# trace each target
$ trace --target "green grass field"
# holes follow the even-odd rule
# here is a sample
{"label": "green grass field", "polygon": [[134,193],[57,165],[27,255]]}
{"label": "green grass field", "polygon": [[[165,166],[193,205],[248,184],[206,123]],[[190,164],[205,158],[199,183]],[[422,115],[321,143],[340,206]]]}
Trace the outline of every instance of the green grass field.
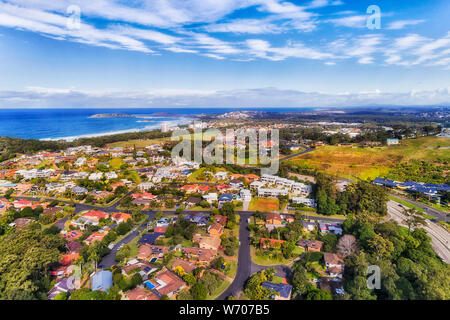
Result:
{"label": "green grass field", "polygon": [[109,144],[107,146],[112,148],[117,147],[132,147],[136,146],[136,148],[143,148],[147,146],[156,144],[163,143],[170,141],[170,138],[165,138],[149,139],[137,140],[121,141]]}
{"label": "green grass field", "polygon": [[334,146],[326,146],[304,155],[294,158],[290,162],[302,164],[319,169],[321,171],[344,178],[359,178],[364,180],[371,179],[388,173],[390,169],[399,163],[408,161],[413,159],[436,162],[450,159],[450,149],[436,149],[436,147],[446,147],[450,146],[450,139],[437,137],[432,136],[415,139],[402,140],[398,146],[391,146],[368,148],[354,148]]}

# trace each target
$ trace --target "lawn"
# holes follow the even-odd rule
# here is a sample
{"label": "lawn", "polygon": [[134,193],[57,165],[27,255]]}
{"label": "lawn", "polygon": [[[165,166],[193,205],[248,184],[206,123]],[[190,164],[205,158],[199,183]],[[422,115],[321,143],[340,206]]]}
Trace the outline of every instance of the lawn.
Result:
{"label": "lawn", "polygon": [[225,271],[225,275],[231,278],[234,278],[236,275],[237,269],[237,265],[236,261],[228,260],[225,261],[228,263],[229,268]]}
{"label": "lawn", "polygon": [[252,199],[249,206],[249,211],[257,211],[268,212],[276,210],[279,210],[279,200],[277,199],[272,199],[256,198],[252,198]]}
{"label": "lawn", "polygon": [[282,258],[284,259],[278,260],[272,259],[266,256],[257,255],[256,252],[257,250],[253,247],[251,247],[251,258],[252,262],[258,265],[266,266],[285,265],[289,264],[292,261]]}
{"label": "lawn", "polygon": [[231,283],[229,282],[230,281],[224,280],[219,287],[215,289],[211,295],[207,295],[206,300],[214,300],[221,294],[226,290]]}
{"label": "lawn", "polygon": [[339,214],[333,215],[327,215],[319,214],[312,212],[300,212],[301,216],[303,217],[304,215],[309,216],[327,219],[338,219],[345,220],[346,218],[346,216],[344,215],[337,215]]}
{"label": "lawn", "polygon": [[114,169],[120,169],[120,167],[122,164],[122,159],[120,158],[113,158],[110,162],[110,166]]}
{"label": "lawn", "polygon": [[149,139],[122,141],[117,142],[109,144],[107,146],[112,148],[119,147],[132,147],[136,146],[136,148],[141,148],[152,145],[157,144],[164,143],[170,141],[170,140],[169,136],[165,138]]}
{"label": "lawn", "polygon": [[431,161],[435,161],[438,159],[446,159],[450,158],[450,149],[436,149],[437,146],[446,147],[450,146],[450,140],[446,138],[432,137],[423,137],[416,139],[409,139],[401,141],[399,146],[391,146],[368,148],[353,148],[334,146],[326,146],[314,151],[290,160],[290,162],[299,163],[313,167],[330,174],[345,178],[349,178],[372,179],[378,176],[382,176],[388,173],[390,169],[399,163],[408,161],[413,159]]}
{"label": "lawn", "polygon": [[188,183],[207,182],[215,182],[219,181],[215,178],[211,176],[201,177],[203,179],[199,179],[199,178],[202,174],[205,171],[209,171],[213,173],[214,174],[221,171],[226,171],[225,169],[217,167],[214,167],[214,170],[211,171],[206,168],[201,168],[195,171],[190,175],[188,176],[187,181]]}

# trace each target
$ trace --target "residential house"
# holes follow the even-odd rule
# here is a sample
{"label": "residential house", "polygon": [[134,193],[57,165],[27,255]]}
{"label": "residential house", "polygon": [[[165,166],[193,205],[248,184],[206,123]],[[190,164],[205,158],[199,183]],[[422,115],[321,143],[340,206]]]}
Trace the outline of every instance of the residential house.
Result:
{"label": "residential house", "polygon": [[212,236],[215,236],[220,237],[224,230],[224,226],[222,224],[215,222],[217,223],[212,224],[208,229],[208,233]]}
{"label": "residential house", "polygon": [[111,215],[111,219],[117,223],[127,222],[132,217],[131,215],[126,213],[116,212]]}
{"label": "residential house", "polygon": [[197,205],[201,202],[201,198],[197,197],[189,197],[185,202],[186,206],[189,208]]}
{"label": "residential house", "polygon": [[279,196],[284,196],[288,195],[288,190],[286,189],[273,189],[263,188],[259,188],[258,191],[258,196],[261,197],[272,198],[276,198]]}
{"label": "residential house", "polygon": [[233,201],[234,197],[234,195],[232,194],[225,193],[221,195],[220,196],[218,200],[219,204],[222,205],[226,202],[228,202]]}
{"label": "residential house", "polygon": [[125,297],[124,300],[159,300],[159,298],[156,294],[149,290],[145,289],[141,287],[137,287],[125,293]]}
{"label": "residential house", "polygon": [[93,243],[97,241],[101,241],[107,234],[108,233],[104,233],[94,232],[86,238],[83,242],[87,244],[87,245],[91,245]]}
{"label": "residential house", "polygon": [[141,237],[138,241],[138,243],[145,244],[153,245],[157,238],[163,235],[163,233],[160,233],[154,232],[150,234],[146,234]]}
{"label": "residential house", "polygon": [[206,226],[210,219],[210,215],[208,213],[202,212],[196,212],[198,213],[193,213],[186,215],[185,219],[190,222],[192,222],[196,224],[196,225],[200,227],[202,226]]}
{"label": "residential house", "polygon": [[324,253],[324,257],[325,265],[327,269],[327,271],[331,277],[335,277],[342,278],[342,275],[344,267],[344,262],[342,256],[338,254],[332,253]]}
{"label": "residential house", "polygon": [[281,245],[287,241],[275,239],[261,238],[260,241],[260,247],[263,249],[269,248],[273,248],[277,242],[278,243]]}
{"label": "residential house", "polygon": [[243,188],[240,192],[240,196],[242,201],[246,202],[251,201],[252,196],[250,190],[244,189]]}
{"label": "residential house", "polygon": [[106,291],[113,285],[113,280],[112,271],[101,270],[97,272],[91,277],[91,289],[94,291],[98,290],[107,292]]}
{"label": "residential house", "polygon": [[276,292],[277,294],[273,296],[274,301],[275,300],[290,300],[291,297],[292,287],[291,285],[283,283],[274,283],[266,281],[265,281],[261,283],[262,287]]}
{"label": "residential house", "polygon": [[88,220],[99,223],[100,219],[108,219],[109,215],[108,213],[102,211],[98,211],[92,210],[83,214],[82,217]]}
{"label": "residential house", "polygon": [[313,199],[306,198],[302,197],[294,197],[291,199],[292,203],[297,204],[302,204],[308,207],[310,207],[315,208],[316,206],[315,200]]}
{"label": "residential house", "polygon": [[342,282],[342,280],[336,278],[322,277],[319,280],[319,288],[330,292],[334,295],[341,295],[345,293]]}
{"label": "residential house", "polygon": [[217,215],[213,217],[215,222],[221,224],[224,228],[226,225],[228,217],[226,216],[221,215]]}
{"label": "residential house", "polygon": [[180,267],[187,273],[192,273],[195,268],[197,267],[194,263],[181,259],[177,258],[172,264],[172,270],[175,270],[175,268]]}
{"label": "residential house", "polygon": [[325,233],[333,233],[339,235],[343,234],[342,233],[342,229],[339,223],[331,223],[319,222],[319,228],[320,232]]}
{"label": "residential house", "polygon": [[90,174],[88,179],[92,181],[97,181],[101,180],[102,176],[103,178],[103,173],[101,172],[95,172]]}
{"label": "residential house", "polygon": [[276,213],[267,213],[265,218],[266,222],[266,223],[271,224],[280,225],[284,222],[283,221],[280,214]]}
{"label": "residential house", "polygon": [[176,274],[164,267],[163,269],[156,274],[153,280],[157,285],[154,289],[161,295],[171,297],[177,293],[182,289],[186,287],[186,283],[179,277]]}
{"label": "residential house", "polygon": [[218,200],[218,194],[216,193],[209,193],[207,194],[202,196],[204,200],[206,200],[209,204],[213,203],[213,202]]}
{"label": "residential house", "polygon": [[194,247],[186,247],[188,248],[183,248],[182,252],[187,256],[190,262],[195,262],[199,264],[200,265],[209,265],[209,264],[215,257],[217,253],[217,251],[213,249],[205,249]]}
{"label": "residential house", "polygon": [[215,178],[219,180],[223,180],[227,179],[228,175],[229,174],[225,171],[220,171],[222,172],[217,172],[214,176]]}
{"label": "residential house", "polygon": [[53,300],[59,293],[64,293],[62,292],[70,293],[75,290],[75,278],[74,276],[70,276],[66,278],[63,278],[55,284],[55,286],[49,291],[47,295],[49,300]]}
{"label": "residential house", "polygon": [[297,243],[298,246],[302,247],[307,251],[320,252],[323,246],[323,242],[322,241],[314,240],[299,240]]}
{"label": "residential house", "polygon": [[229,180],[229,184],[232,188],[236,189],[239,189],[244,187],[244,183],[242,181],[235,179],[230,181]]}

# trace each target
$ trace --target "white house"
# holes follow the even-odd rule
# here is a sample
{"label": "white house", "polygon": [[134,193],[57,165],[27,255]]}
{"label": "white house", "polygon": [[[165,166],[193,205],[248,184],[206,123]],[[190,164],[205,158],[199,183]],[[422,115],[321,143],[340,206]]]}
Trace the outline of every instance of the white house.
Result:
{"label": "white house", "polygon": [[216,193],[209,193],[207,194],[202,196],[204,200],[205,199],[208,203],[213,203],[213,202],[218,200],[218,194]]}
{"label": "white house", "polygon": [[106,179],[108,179],[109,180],[118,178],[118,175],[114,172],[106,172],[105,175]]}
{"label": "white house", "polygon": [[250,190],[244,189],[243,188],[240,192],[240,196],[242,201],[250,201],[252,197]]}
{"label": "white house", "polygon": [[140,184],[139,183],[138,188],[142,191],[146,191],[152,188],[153,186],[154,188],[154,184],[151,182],[144,182]]}
{"label": "white house", "polygon": [[84,157],[79,157],[74,164],[74,165],[78,167],[82,166],[86,163],[87,159]]}
{"label": "white house", "polygon": [[259,188],[258,191],[258,196],[260,197],[264,197],[275,198],[279,196],[289,195],[288,194],[288,190],[286,189],[275,189]]}
{"label": "white house", "polygon": [[305,198],[301,197],[294,197],[290,200],[292,200],[292,203],[297,204],[303,204],[308,207],[316,207],[316,204],[314,199]]}
{"label": "white house", "polygon": [[98,172],[100,173],[94,173],[90,174],[89,179],[89,180],[94,181],[98,181],[102,178],[103,174],[104,173]]}
{"label": "white house", "polygon": [[221,180],[227,179],[228,175],[229,174],[225,171],[220,171],[222,172],[217,172],[214,176],[216,179]]}

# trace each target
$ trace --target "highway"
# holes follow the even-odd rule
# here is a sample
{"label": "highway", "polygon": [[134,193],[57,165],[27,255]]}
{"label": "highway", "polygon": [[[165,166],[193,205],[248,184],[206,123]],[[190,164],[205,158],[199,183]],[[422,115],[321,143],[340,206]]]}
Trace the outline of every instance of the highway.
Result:
{"label": "highway", "polygon": [[[450,263],[450,250],[449,246],[450,242],[450,233],[442,227],[431,221],[427,220],[427,224],[424,228],[431,239],[431,243],[437,255],[446,263]],[[402,213],[402,208],[407,208],[394,201],[390,200],[387,205],[388,207],[388,218],[398,222],[401,225],[405,226],[404,221],[406,218]]]}
{"label": "highway", "polygon": [[418,207],[425,210],[427,214],[432,215],[436,217],[436,221],[448,221],[450,220],[446,213],[427,205],[401,196],[395,194],[389,193],[392,196],[400,199]]}

